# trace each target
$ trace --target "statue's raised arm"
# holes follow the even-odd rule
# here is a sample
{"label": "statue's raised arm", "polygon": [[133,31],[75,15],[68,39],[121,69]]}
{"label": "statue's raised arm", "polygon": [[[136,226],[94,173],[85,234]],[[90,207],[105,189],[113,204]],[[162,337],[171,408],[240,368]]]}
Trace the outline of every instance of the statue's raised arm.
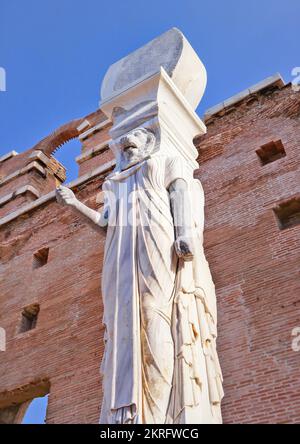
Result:
{"label": "statue's raised arm", "polygon": [[90,222],[94,225],[98,227],[106,227],[108,223],[108,211],[107,209],[101,213],[90,208],[85,205],[76,198],[72,190],[64,186],[60,186],[60,187],[56,189],[56,198],[58,203],[62,205],[68,206],[70,207],[82,215]]}

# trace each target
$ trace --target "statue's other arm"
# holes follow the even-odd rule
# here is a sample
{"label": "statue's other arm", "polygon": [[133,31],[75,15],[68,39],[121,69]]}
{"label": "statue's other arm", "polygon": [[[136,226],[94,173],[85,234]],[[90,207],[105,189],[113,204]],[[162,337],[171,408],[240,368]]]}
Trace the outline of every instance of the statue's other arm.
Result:
{"label": "statue's other arm", "polygon": [[56,191],[57,202],[63,205],[69,206],[70,207],[81,214],[90,222],[99,227],[103,227],[107,226],[108,222],[108,210],[101,213],[90,208],[85,205],[76,198],[73,192],[68,187],[60,186]]}
{"label": "statue's other arm", "polygon": [[176,179],[171,184],[168,189],[170,196],[170,200],[174,223],[175,231],[175,249],[178,256],[186,261],[192,260],[194,255],[194,246],[192,224],[192,217],[191,204],[189,195],[187,182],[182,179]]}

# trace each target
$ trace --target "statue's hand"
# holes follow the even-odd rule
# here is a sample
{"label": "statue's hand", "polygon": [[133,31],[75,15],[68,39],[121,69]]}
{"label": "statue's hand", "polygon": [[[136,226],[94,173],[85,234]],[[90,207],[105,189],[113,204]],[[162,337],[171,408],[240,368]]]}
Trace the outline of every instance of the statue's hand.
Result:
{"label": "statue's hand", "polygon": [[194,254],[194,246],[193,239],[192,237],[184,236],[180,236],[176,239],[175,244],[175,249],[177,254],[179,258],[181,258],[186,261],[190,261],[193,260]]}
{"label": "statue's hand", "polygon": [[62,186],[61,186],[56,189],[56,198],[58,203],[62,205],[74,206],[77,200],[73,192],[69,188]]}

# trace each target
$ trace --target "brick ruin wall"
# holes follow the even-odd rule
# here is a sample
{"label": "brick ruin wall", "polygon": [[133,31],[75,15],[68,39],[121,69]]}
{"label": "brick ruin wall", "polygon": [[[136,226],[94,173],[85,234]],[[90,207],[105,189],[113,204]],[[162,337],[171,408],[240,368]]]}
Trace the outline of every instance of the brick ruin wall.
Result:
{"label": "brick ruin wall", "polygon": [[[268,88],[207,119],[208,133],[195,140],[199,153],[199,168],[195,174],[202,182],[206,197],[205,248],[216,287],[218,306],[219,331],[218,348],[223,371],[225,396],[222,407],[224,423],[300,423],[300,352],[292,351],[292,330],[300,325],[299,238],[299,197],[300,95],[287,85],[282,88]],[[103,348],[102,308],[100,285],[105,233],[95,231],[68,208],[61,209],[55,201],[53,189],[64,180],[64,169],[55,159],[36,154],[38,146],[0,162],[0,326],[6,330],[7,347],[5,352],[0,352],[0,415],[34,397],[49,393],[47,423],[98,423],[101,400],[101,385],[99,369]],[[79,137],[82,142],[82,153],[77,160],[79,164],[79,178],[70,184],[79,199],[95,209],[101,208],[101,185],[106,174],[113,165],[113,158],[107,147],[109,124],[100,111],[94,113],[89,126]],[[24,308],[39,306],[36,327],[25,331],[20,330]],[[266,150],[270,162],[263,165],[256,150],[279,141],[286,154],[277,156]],[[43,266],[36,266],[38,254],[46,248],[48,256]],[[288,220],[288,226],[280,225],[276,214]],[[276,212],[282,203],[287,212]]]}

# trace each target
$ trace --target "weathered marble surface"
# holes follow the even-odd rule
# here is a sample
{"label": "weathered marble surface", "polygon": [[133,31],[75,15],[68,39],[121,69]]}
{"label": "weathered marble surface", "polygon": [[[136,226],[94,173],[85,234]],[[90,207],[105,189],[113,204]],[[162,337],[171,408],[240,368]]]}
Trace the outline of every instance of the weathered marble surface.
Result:
{"label": "weathered marble surface", "polygon": [[[217,315],[214,286],[202,246],[204,219],[204,198],[201,183],[193,178],[197,153],[193,145],[193,137],[205,131],[205,126],[193,111],[200,94],[193,84],[193,90],[183,90],[181,80],[203,78],[203,68],[198,64],[190,65],[186,60],[182,42],[187,42],[177,30],[172,30],[126,58],[126,62],[118,63],[108,70],[104,83],[102,109],[113,121],[110,146],[116,157],[116,167],[103,184],[105,196],[104,208],[101,214],[81,204],[67,187],[57,189],[57,198],[60,203],[70,206],[85,216],[94,226],[107,227],[106,247],[103,268],[102,292],[104,305],[105,351],[102,364],[104,396],[100,423],[221,423],[222,376],[216,351]],[[146,71],[141,74],[137,60],[147,60]],[[178,67],[177,87],[171,77]],[[158,70],[153,76],[152,69],[158,60]]]}
{"label": "weathered marble surface", "polygon": [[101,100],[105,102],[115,96],[119,95],[124,91],[141,82],[146,78],[160,71],[161,66],[191,105],[196,108],[200,101],[204,93],[206,85],[206,71],[204,66],[192,47],[181,31],[176,28],[172,28],[163,34],[137,50],[110,66],[103,80],[101,88]]}

